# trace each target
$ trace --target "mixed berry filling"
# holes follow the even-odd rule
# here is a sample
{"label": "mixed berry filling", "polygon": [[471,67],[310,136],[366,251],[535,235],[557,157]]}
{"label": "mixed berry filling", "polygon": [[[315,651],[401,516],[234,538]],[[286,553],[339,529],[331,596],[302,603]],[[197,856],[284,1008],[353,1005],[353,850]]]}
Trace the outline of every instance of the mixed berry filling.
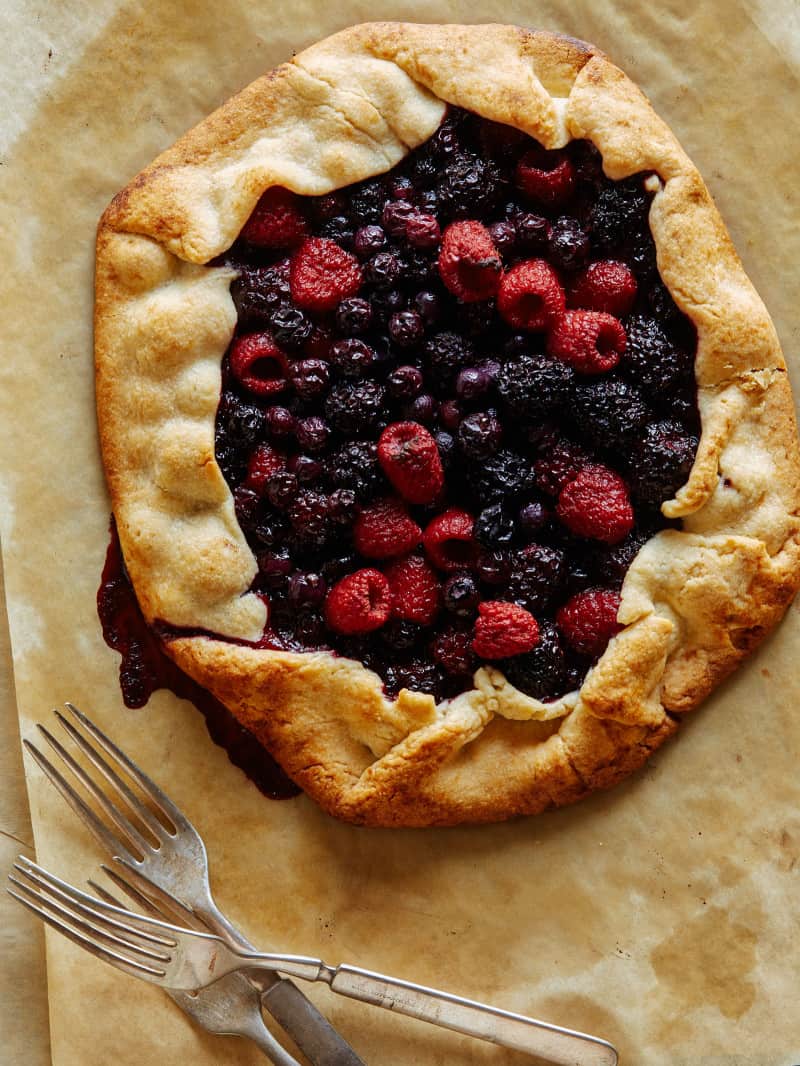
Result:
{"label": "mixed berry filling", "polygon": [[695,333],[658,276],[644,173],[616,183],[604,176],[598,151],[582,140],[551,152],[520,132],[452,108],[433,137],[387,174],[320,197],[298,197],[279,187],[265,192],[225,260],[239,272],[231,288],[239,323],[225,361],[216,429],[216,458],[234,494],[237,517],[259,564],[254,588],[269,603],[264,646],[294,650],[326,649],[362,661],[381,676],[390,696],[404,686],[446,698],[470,687],[477,665],[496,664],[521,691],[549,701],[576,687],[615,633],[619,591],[627,569],[642,544],[666,523],[659,508],[688,478],[700,436],[694,375]]}

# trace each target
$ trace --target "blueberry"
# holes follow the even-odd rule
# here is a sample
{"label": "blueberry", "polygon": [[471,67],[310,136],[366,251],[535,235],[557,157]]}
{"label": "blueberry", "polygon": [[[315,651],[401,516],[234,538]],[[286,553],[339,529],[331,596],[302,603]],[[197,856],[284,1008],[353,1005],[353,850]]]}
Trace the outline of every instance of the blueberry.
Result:
{"label": "blueberry", "polygon": [[424,380],[422,372],[416,366],[402,365],[395,368],[387,378],[386,385],[388,394],[395,399],[408,400],[412,399],[421,393]]}
{"label": "blueberry", "polygon": [[409,202],[405,200],[389,201],[383,208],[381,221],[385,231],[395,237],[403,236],[406,231],[406,226],[410,217],[416,213],[415,207]]}
{"label": "blueberry", "polygon": [[270,326],[275,340],[280,347],[289,351],[295,351],[300,349],[308,339],[313,329],[313,324],[299,309],[292,307],[282,307],[273,312],[270,317]]}
{"label": "blueberry", "polygon": [[359,378],[369,370],[375,359],[375,351],[363,341],[353,338],[348,338],[335,342],[331,349],[331,359],[340,372],[346,377],[353,378]]}
{"label": "blueberry", "polygon": [[327,585],[324,578],[319,573],[296,571],[290,577],[288,583],[288,600],[296,607],[320,605],[324,600],[327,589]]}
{"label": "blueberry", "polygon": [[587,262],[590,251],[590,242],[587,234],[576,219],[565,216],[557,219],[552,225],[548,243],[549,257],[553,265],[563,270],[575,270],[583,266]]}
{"label": "blueberry", "polygon": [[292,364],[289,377],[296,394],[303,400],[311,400],[323,394],[328,389],[330,374],[328,363],[323,360],[314,358],[302,360]]}
{"label": "blueberry", "polygon": [[319,236],[333,241],[344,248],[348,248],[352,247],[354,238],[354,232],[353,227],[348,219],[343,216],[337,216],[326,221],[320,226],[318,232]]}
{"label": "blueberry", "polygon": [[366,282],[379,288],[390,288],[400,279],[401,269],[401,263],[397,254],[391,251],[379,251],[366,262],[364,269],[364,278]]}
{"label": "blueberry", "polygon": [[516,228],[512,222],[505,220],[494,223],[488,228],[494,244],[501,256],[507,256],[512,253],[515,247],[517,239]]}
{"label": "blueberry", "polygon": [[278,510],[284,510],[295,497],[299,487],[297,476],[287,471],[278,471],[270,476],[266,481],[265,495],[270,504]]}
{"label": "blueberry", "polygon": [[404,407],[404,416],[410,420],[419,422],[424,425],[429,426],[435,422],[438,412],[439,405],[435,398],[429,394],[423,393],[418,396]]}
{"label": "blueberry", "polygon": [[269,589],[284,587],[287,579],[293,568],[291,557],[286,549],[277,549],[272,551],[260,553],[257,557],[257,561],[259,569],[259,583],[261,587]]}
{"label": "blueberry", "polygon": [[469,402],[480,398],[488,391],[492,383],[491,375],[484,369],[476,368],[465,368],[458,373],[455,384],[455,393],[459,400]]}
{"label": "blueberry", "polygon": [[285,407],[276,405],[268,409],[264,415],[266,432],[270,437],[276,440],[282,440],[288,438],[294,433],[295,425],[295,419],[291,412]]}
{"label": "blueberry", "polygon": [[367,225],[356,230],[353,241],[354,252],[361,258],[367,258],[382,250],[386,244],[386,234],[382,227],[375,225]]}
{"label": "blueberry", "polygon": [[348,335],[361,335],[368,331],[372,322],[372,306],[367,300],[357,297],[351,297],[340,302],[336,310],[335,317],[336,326],[340,333]]}
{"label": "blueberry", "polygon": [[529,536],[539,532],[547,524],[551,517],[551,513],[547,507],[542,503],[538,501],[533,501],[523,506],[519,511],[518,520],[519,526],[521,530],[525,535]]}
{"label": "blueberry", "polygon": [[547,249],[551,239],[552,227],[550,222],[542,216],[529,212],[519,212],[512,218],[518,245],[528,253],[544,253]]}
{"label": "blueberry", "polygon": [[443,588],[443,603],[446,610],[458,617],[469,618],[475,614],[480,598],[480,594],[474,578],[468,573],[457,573],[448,578],[445,582]]}
{"label": "blueberry", "polygon": [[533,650],[523,655],[514,656],[504,661],[504,672],[511,684],[532,697],[542,700],[554,699],[567,691],[565,653],[559,633],[554,624],[548,621],[539,621],[539,641]]}
{"label": "blueberry", "polygon": [[508,553],[502,550],[481,550],[478,555],[475,566],[476,573],[480,580],[486,584],[493,586],[504,585],[508,582],[511,573],[512,565]]}
{"label": "blueberry", "polygon": [[423,249],[433,249],[439,245],[441,238],[441,231],[438,221],[433,215],[416,211],[406,220],[405,234],[408,244],[414,248]]}
{"label": "blueberry", "polygon": [[413,301],[414,308],[420,316],[427,327],[435,324],[441,316],[441,301],[440,297],[431,291],[421,290],[415,294]]}
{"label": "blueberry", "polygon": [[455,440],[451,434],[442,429],[433,435],[437,446],[443,467],[446,471],[451,469],[455,461],[457,452]]}
{"label": "blueberry", "polygon": [[389,321],[389,334],[393,342],[400,347],[405,348],[413,347],[421,341],[424,335],[424,324],[420,315],[414,311],[400,311],[392,316]]}
{"label": "blueberry", "polygon": [[498,419],[485,412],[479,412],[474,414],[467,415],[461,422],[457,432],[459,445],[462,451],[469,459],[485,459],[495,453],[499,447],[502,437],[502,427]]}

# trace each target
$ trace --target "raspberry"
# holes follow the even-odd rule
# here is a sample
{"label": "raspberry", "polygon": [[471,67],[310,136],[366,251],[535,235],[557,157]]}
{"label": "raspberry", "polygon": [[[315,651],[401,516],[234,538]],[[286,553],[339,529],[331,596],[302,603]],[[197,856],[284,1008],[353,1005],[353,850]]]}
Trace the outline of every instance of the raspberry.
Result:
{"label": "raspberry", "polygon": [[515,173],[515,183],[525,195],[547,207],[555,207],[564,204],[571,196],[575,187],[575,174],[573,165],[569,158],[560,151],[549,151],[538,147],[526,152],[518,162]]}
{"label": "raspberry", "polygon": [[497,304],[500,315],[513,327],[530,331],[545,331],[563,314],[565,307],[565,295],[557,276],[552,267],[544,259],[532,259],[520,263],[510,269],[501,279]]}
{"label": "raspberry", "polygon": [[323,238],[308,238],[291,258],[290,273],[290,288],[293,301],[301,308],[318,311],[333,310],[341,300],[356,294],[362,283],[362,271],[357,259],[333,241]]}
{"label": "raspberry", "polygon": [[475,655],[472,646],[472,634],[468,631],[448,628],[436,636],[430,646],[431,656],[448,674],[457,676],[471,674],[476,666]]}
{"label": "raspberry", "polygon": [[393,497],[385,497],[364,508],[353,526],[353,541],[356,548],[361,554],[369,558],[383,559],[406,554],[419,544],[421,536],[421,529],[412,519],[401,501]]}
{"label": "raspberry", "polygon": [[497,391],[512,414],[528,418],[536,418],[561,406],[568,399],[575,374],[565,363],[540,354],[523,354],[509,360],[502,366],[497,379]]}
{"label": "raspberry", "polygon": [[286,356],[278,347],[270,333],[255,333],[239,337],[233,344],[230,354],[230,366],[232,374],[248,391],[261,396],[272,395],[284,390],[287,385],[289,364]]}
{"label": "raspberry", "polygon": [[382,433],[378,442],[378,458],[385,475],[398,493],[406,500],[415,504],[430,504],[441,492],[444,482],[443,468],[435,440],[424,427],[414,422],[397,422],[389,425]]}
{"label": "raspberry", "polygon": [[554,699],[564,692],[565,668],[565,656],[558,630],[550,621],[541,621],[539,628],[539,641],[532,651],[520,656],[513,657],[504,666],[504,670],[511,684],[532,697],[542,700]]}
{"label": "raspberry", "polygon": [[261,444],[250,456],[245,487],[261,495],[265,493],[268,479],[275,473],[282,471],[286,468],[286,459],[282,454],[268,444]]}
{"label": "raspberry", "polygon": [[574,310],[565,313],[555,324],[547,339],[547,348],[550,355],[572,366],[578,373],[595,374],[607,372],[617,365],[626,345],[626,335],[622,324],[612,315],[602,312]]}
{"label": "raspberry", "polygon": [[568,293],[568,300],[570,307],[603,312],[622,318],[629,314],[633,306],[637,292],[637,282],[629,267],[620,261],[606,260],[592,263],[576,277]]}
{"label": "raspberry", "polygon": [[434,620],[439,610],[441,602],[441,587],[435,572],[422,555],[411,555],[406,558],[393,562],[387,566],[385,573],[392,593],[392,616],[425,625],[430,625]]}
{"label": "raspberry", "polygon": [[462,569],[470,564],[474,558],[476,547],[473,535],[474,520],[470,514],[457,508],[451,508],[432,519],[424,531],[422,537],[425,549],[436,566],[445,571],[450,572]]}
{"label": "raspberry", "polygon": [[488,230],[478,221],[462,221],[451,224],[444,232],[438,266],[442,281],[449,291],[465,302],[474,302],[488,299],[497,293],[502,267],[502,263]]}
{"label": "raspberry", "polygon": [[576,535],[614,544],[624,539],[634,526],[634,516],[626,485],[620,476],[608,468],[599,464],[589,464],[561,489],[556,510],[559,519]]}
{"label": "raspberry", "polygon": [[535,618],[529,612],[515,604],[498,601],[489,601],[480,604],[478,608],[479,616],[475,624],[472,646],[476,654],[487,659],[505,658],[529,652],[535,647],[539,639],[539,629]]}
{"label": "raspberry", "polygon": [[602,654],[611,638],[622,629],[616,619],[620,604],[620,596],[617,591],[605,589],[589,589],[574,596],[558,610],[556,617],[557,624],[572,648],[580,654],[596,658]]}
{"label": "raspberry", "polygon": [[391,597],[388,580],[380,571],[366,567],[344,577],[329,591],[325,604],[325,615],[328,626],[336,632],[343,634],[355,634],[371,632],[383,626],[390,617]]}
{"label": "raspberry", "polygon": [[291,247],[299,243],[307,236],[308,226],[300,210],[298,197],[285,188],[276,185],[266,190],[261,197],[240,234],[247,243],[263,248],[278,249]]}
{"label": "raspberry", "polygon": [[688,434],[682,424],[671,419],[648,424],[632,453],[630,468],[631,481],[635,495],[642,501],[656,506],[673,497],[680,487],[687,481],[693,465],[698,444],[698,437]]}
{"label": "raspberry", "polygon": [[579,445],[562,437],[533,465],[533,475],[537,487],[548,494],[557,496],[566,483],[574,478],[589,461],[589,454]]}

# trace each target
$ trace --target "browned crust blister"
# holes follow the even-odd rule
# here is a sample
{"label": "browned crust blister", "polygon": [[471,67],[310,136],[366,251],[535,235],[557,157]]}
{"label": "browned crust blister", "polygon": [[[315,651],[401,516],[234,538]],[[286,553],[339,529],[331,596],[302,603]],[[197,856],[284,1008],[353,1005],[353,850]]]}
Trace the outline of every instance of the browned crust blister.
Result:
{"label": "browned crust blister", "polygon": [[98,413],[104,461],[126,562],[146,618],[248,641],[260,636],[266,608],[249,590],[256,563],[236,521],[231,494],[214,459],[214,419],[220,391],[220,363],[236,325],[227,269],[204,265],[229,248],[264,189],[278,183],[302,194],[320,194],[387,170],[435,131],[447,102],[521,128],[550,148],[587,137],[601,150],[605,172],[614,179],[652,170],[655,193],[650,215],[661,277],[699,334],[696,373],[703,433],[692,475],[663,512],[684,522],[682,530],[661,531],[639,553],[626,576],[619,617],[624,626],[578,691],[548,705],[523,695],[493,668],[478,670],[473,690],[437,707],[431,696],[405,691],[389,702],[377,676],[358,663],[321,653],[293,654],[256,649],[222,639],[182,638],[168,645],[178,665],[223,701],[309,794],[333,815],[358,823],[390,826],[492,821],[570,803],[633,772],[676,728],[676,717],[700,702],[777,623],[800,584],[800,466],[793,403],[773,324],[744,271],[701,177],[639,89],[596,48],[569,38],[505,26],[422,26],[380,22],[353,27],[319,43],[245,89],[164,153],[112,201],[100,224],[97,253],[96,348]]}

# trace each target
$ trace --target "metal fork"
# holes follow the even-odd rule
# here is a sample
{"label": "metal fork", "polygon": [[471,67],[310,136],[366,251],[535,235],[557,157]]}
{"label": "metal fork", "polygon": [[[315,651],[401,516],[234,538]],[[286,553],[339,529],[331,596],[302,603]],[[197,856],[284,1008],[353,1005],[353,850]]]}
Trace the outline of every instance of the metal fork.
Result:
{"label": "metal fork", "polygon": [[[125,865],[138,888],[145,894],[159,892],[182,908],[181,921],[190,921],[193,915],[232,946],[248,950],[253,947],[218,908],[211,894],[207,853],[201,837],[180,809],[105,733],[71,703],[64,705],[83,733],[55,708],[56,718],[78,748],[103,777],[106,786],[102,790],[58,740],[40,723],[37,729],[114,827],[113,832],[46,756],[30,740],[24,740],[26,749],[108,854]],[[261,1003],[314,1066],[364,1066],[363,1062],[317,1009],[292,982],[264,969],[248,978],[259,994]],[[253,1016],[252,1031],[262,1033],[260,1046],[276,1066],[300,1066],[267,1031],[254,1000],[258,1020]],[[123,773],[139,787],[163,820],[164,824],[133,792],[118,771]],[[237,993],[244,1002],[244,993],[240,986]],[[207,997],[215,995],[210,988]]]}
{"label": "metal fork", "polygon": [[161,987],[186,990],[203,988],[238,970],[276,969],[304,980],[325,982],[334,992],[416,1018],[508,1048],[542,1057],[562,1066],[617,1066],[617,1053],[611,1045],[600,1039],[346,964],[333,967],[314,957],[237,950],[215,935],[187,929],[107,903],[71,886],[24,857],[15,867],[24,880],[9,877],[19,891],[9,889],[12,895],[44,920],[97,957],[127,973]]}

